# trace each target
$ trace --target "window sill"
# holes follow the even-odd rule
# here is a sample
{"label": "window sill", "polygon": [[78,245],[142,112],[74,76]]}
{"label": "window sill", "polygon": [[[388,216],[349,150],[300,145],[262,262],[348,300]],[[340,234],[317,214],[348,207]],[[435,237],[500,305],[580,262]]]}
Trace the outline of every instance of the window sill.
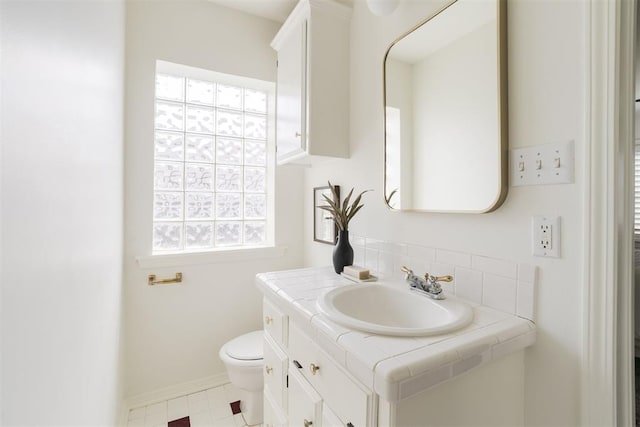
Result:
{"label": "window sill", "polygon": [[229,248],[204,252],[178,253],[159,254],[148,256],[141,256],[136,258],[139,267],[144,269],[149,268],[182,266],[190,265],[209,264],[275,258],[283,256],[287,250],[287,246],[272,246],[270,247],[242,248]]}

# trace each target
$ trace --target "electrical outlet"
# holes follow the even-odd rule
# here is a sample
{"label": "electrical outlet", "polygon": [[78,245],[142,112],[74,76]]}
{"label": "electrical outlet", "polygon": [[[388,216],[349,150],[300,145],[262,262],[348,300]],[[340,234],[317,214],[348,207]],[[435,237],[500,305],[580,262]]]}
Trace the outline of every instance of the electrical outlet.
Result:
{"label": "electrical outlet", "polygon": [[544,257],[553,257],[558,258],[560,255],[560,217],[538,216],[533,216],[532,222],[533,255]]}

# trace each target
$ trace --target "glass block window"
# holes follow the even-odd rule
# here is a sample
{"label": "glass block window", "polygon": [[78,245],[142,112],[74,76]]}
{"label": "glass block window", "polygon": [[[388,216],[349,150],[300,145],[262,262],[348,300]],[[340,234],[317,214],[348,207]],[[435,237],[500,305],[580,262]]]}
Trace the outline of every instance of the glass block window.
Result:
{"label": "glass block window", "polygon": [[154,151],[153,247],[153,253],[199,251],[221,248],[249,246],[264,246],[272,243],[272,220],[270,210],[273,183],[272,146],[272,90],[253,84],[255,80],[225,75],[157,61],[165,66],[159,66],[156,73]]}

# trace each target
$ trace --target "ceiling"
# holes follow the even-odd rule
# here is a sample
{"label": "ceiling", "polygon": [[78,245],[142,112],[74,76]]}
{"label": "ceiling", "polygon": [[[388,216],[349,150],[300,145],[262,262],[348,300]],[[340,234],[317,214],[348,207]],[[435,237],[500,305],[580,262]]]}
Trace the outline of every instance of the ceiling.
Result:
{"label": "ceiling", "polygon": [[297,3],[297,0],[209,0],[209,1],[218,5],[238,10],[249,14],[258,16],[279,22],[284,22]]}

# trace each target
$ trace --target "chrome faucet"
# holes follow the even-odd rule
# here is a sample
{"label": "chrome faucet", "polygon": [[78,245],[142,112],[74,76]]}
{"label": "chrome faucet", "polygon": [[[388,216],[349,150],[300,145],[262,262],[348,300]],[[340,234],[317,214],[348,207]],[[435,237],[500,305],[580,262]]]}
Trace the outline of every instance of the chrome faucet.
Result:
{"label": "chrome faucet", "polygon": [[446,298],[442,292],[442,288],[439,282],[451,282],[454,278],[450,275],[442,276],[434,276],[427,273],[425,274],[424,278],[415,275],[412,270],[404,266],[403,265],[402,270],[405,274],[406,272],[405,280],[409,283],[410,289],[422,292],[431,298],[439,300]]}

